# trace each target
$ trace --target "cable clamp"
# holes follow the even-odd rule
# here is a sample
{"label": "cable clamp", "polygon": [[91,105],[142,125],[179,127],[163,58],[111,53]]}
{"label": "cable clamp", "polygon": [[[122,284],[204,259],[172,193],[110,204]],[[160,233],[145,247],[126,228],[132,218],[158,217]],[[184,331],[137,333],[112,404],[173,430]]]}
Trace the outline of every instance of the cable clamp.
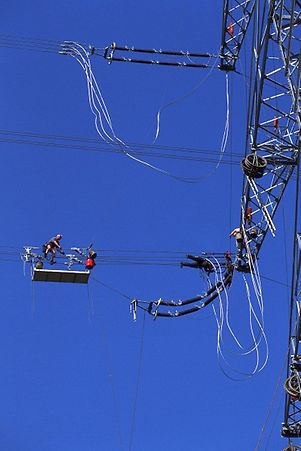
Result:
{"label": "cable clamp", "polygon": [[137,299],[133,299],[130,304],[130,312],[133,316],[133,321],[135,322],[137,318],[137,313],[138,301]]}
{"label": "cable clamp", "polygon": [[154,312],[153,311],[154,320],[156,320],[158,314],[158,310],[160,305],[162,301],[162,298],[161,298],[154,304],[156,304],[156,308]]}

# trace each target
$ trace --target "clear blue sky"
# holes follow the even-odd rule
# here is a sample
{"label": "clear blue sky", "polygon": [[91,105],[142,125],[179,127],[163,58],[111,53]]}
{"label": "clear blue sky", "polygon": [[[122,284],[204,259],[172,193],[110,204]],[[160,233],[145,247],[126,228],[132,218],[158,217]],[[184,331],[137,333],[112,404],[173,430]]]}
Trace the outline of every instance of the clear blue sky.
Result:
{"label": "clear blue sky", "polygon": [[[211,309],[183,318],[154,320],[139,313],[137,323],[132,322],[127,299],[91,280],[89,297],[86,287],[55,284],[36,284],[33,289],[28,272],[24,278],[22,263],[1,259],[0,340],[0,451],[126,451],[141,451],[254,450],[285,359],[288,322],[288,288],[263,279],[266,329],[270,350],[269,364],[259,375],[243,382],[229,380],[219,368],[216,356],[216,325]],[[121,155],[0,142],[2,153],[0,185],[1,207],[0,245],[20,249],[27,244],[39,245],[56,233],[63,233],[63,246],[84,246],[93,241],[97,249],[127,250],[132,249],[190,252],[213,251],[222,252],[235,245],[229,241],[229,233],[239,222],[242,175],[239,165],[221,165],[213,174],[196,184],[182,183],[154,172]],[[177,0],[142,2],[126,1],[9,1],[1,5],[2,34],[60,41],[68,39],[103,47],[114,41],[119,44],[218,53],[221,32],[222,1],[181,2]],[[74,59],[59,55],[4,47],[5,40],[0,37],[1,65],[1,129],[47,134],[97,138],[88,104],[84,74]],[[93,68],[111,114],[117,134],[127,142],[151,143],[155,132],[155,115],[161,105],[187,93],[206,76],[207,71],[113,63],[109,66],[102,58],[94,58]],[[215,70],[193,95],[164,111],[158,144],[194,147],[219,151],[225,122],[225,74]],[[193,296],[203,291],[204,285],[197,272],[176,267],[97,265],[94,277],[131,297],[149,300],[161,297],[177,299]],[[277,213],[277,238],[268,237],[260,255],[261,274],[286,284],[290,279],[292,237],[293,181]],[[231,103],[231,130],[227,151],[243,154],[245,138],[245,79],[230,73]],[[275,450],[286,446],[280,435],[284,399],[281,382],[260,449]],[[241,278],[238,273],[229,292],[231,322],[240,335],[245,338],[247,302]],[[155,159],[149,161],[185,177],[212,174],[214,164],[181,162]],[[137,382],[143,322],[145,327],[139,386]],[[241,71],[251,55],[248,50],[242,54]],[[238,363],[243,372],[246,363],[242,360]]]}

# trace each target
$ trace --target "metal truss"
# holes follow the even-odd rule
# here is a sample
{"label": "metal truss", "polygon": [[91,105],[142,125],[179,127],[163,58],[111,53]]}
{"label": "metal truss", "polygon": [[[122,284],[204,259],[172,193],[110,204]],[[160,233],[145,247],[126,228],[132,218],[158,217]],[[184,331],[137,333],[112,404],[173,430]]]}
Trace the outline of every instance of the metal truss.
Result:
{"label": "metal truss", "polygon": [[[109,46],[107,46],[104,50],[93,47],[90,46],[90,53],[93,54],[104,57],[110,65],[113,61],[144,64],[149,64],[165,66],[196,68],[207,68],[212,67],[206,63],[200,63],[204,58],[208,59],[216,56],[209,53],[198,53],[186,51],[174,51],[158,49],[144,49],[131,46],[119,46],[114,42]],[[169,59],[147,59],[151,56],[158,58],[164,57]],[[175,61],[173,57],[177,57],[181,59],[180,61]],[[136,58],[135,55],[141,55],[140,58]],[[190,59],[194,57],[194,61]]]}
{"label": "metal truss", "polygon": [[256,74],[254,81],[250,104],[249,134],[251,139],[251,153],[243,160],[242,165],[245,177],[242,199],[241,230],[244,236],[244,245],[237,260],[245,260],[256,257],[269,230],[274,237],[277,230],[273,222],[273,218],[290,178],[297,164],[300,151],[300,74],[301,12],[301,2],[294,0],[269,0],[266,19],[261,20],[265,25],[263,29],[256,49],[254,49]]}
{"label": "metal truss", "polygon": [[235,70],[236,61],[237,61],[240,49],[242,45],[254,8],[255,0],[245,0],[241,1],[233,0],[224,0],[223,16],[222,40],[220,54],[220,64],[219,68],[222,70]]}
{"label": "metal truss", "polygon": [[293,278],[291,302],[291,311],[289,351],[288,372],[285,384],[286,397],[285,400],[285,410],[284,421],[282,427],[282,436],[289,438],[301,437],[301,356],[300,352],[301,334],[301,274],[300,270],[301,264],[301,233],[298,233],[295,240],[294,253]]}

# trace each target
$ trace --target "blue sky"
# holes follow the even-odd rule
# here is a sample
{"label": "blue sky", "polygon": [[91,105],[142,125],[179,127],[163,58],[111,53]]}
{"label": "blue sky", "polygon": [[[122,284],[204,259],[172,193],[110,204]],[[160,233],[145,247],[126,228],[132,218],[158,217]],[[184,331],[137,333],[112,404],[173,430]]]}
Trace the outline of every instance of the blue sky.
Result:
{"label": "blue sky", "polygon": [[[270,354],[267,367],[255,377],[240,382],[228,379],[219,367],[216,355],[216,326],[211,307],[195,315],[177,319],[153,319],[140,312],[135,324],[129,314],[129,300],[91,279],[89,287],[57,284],[32,284],[28,270],[24,278],[22,262],[16,256],[25,244],[40,245],[56,233],[63,233],[63,247],[84,246],[92,242],[98,250],[131,250],[181,252],[183,258],[187,252],[235,250],[228,234],[239,222],[242,175],[239,165],[222,165],[214,172],[214,163],[178,161],[156,158],[147,160],[179,175],[205,178],[198,183],[189,184],[161,175],[118,154],[1,142],[2,156],[0,187],[2,195],[2,219],[0,229],[0,244],[3,249],[11,246],[14,257],[1,259],[0,350],[1,369],[0,376],[0,451],[79,451],[90,450],[177,451],[254,449],[285,360],[287,341],[289,289],[285,286],[290,280],[294,181],[288,188],[276,217],[277,237],[267,238],[260,255],[261,274],[285,285],[263,279],[266,330]],[[103,47],[114,41],[122,45],[217,53],[220,46],[222,2],[153,1],[149,3],[110,1],[67,2],[17,1],[4,2],[2,10],[2,33],[12,36],[56,41],[71,40]],[[225,74],[215,69],[208,78],[205,70],[157,67],[115,63],[108,65],[103,59],[95,57],[92,61],[94,71],[111,114],[117,134],[126,142],[151,144],[155,133],[155,117],[160,106],[189,92],[199,83],[199,90],[164,111],[158,145],[181,146],[219,151],[225,122]],[[59,55],[7,47],[2,36],[0,43],[2,59],[1,129],[45,134],[97,138],[88,104],[84,74],[74,59]],[[178,299],[193,296],[203,291],[204,285],[196,271],[178,267],[106,265],[98,264],[93,272],[95,278],[132,298],[148,300],[161,298]],[[246,88],[244,77],[230,73],[231,129],[226,152],[243,154],[245,138]],[[247,337],[246,295],[240,274],[236,274],[229,293],[231,323],[243,339]],[[281,382],[260,449],[275,450],[286,446],[280,435],[284,397]],[[251,55],[248,47],[242,54],[241,73]],[[237,359],[240,371],[247,371],[245,359]]]}

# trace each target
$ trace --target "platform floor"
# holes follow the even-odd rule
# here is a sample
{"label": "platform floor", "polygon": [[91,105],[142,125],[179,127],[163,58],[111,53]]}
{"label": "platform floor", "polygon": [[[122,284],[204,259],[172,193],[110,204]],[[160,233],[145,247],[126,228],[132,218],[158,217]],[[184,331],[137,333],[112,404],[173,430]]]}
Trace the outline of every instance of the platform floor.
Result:
{"label": "platform floor", "polygon": [[34,268],[32,279],[32,281],[49,282],[77,283],[83,284],[88,283],[89,278],[90,274],[90,271],[71,271],[58,270],[42,269],[38,269]]}

